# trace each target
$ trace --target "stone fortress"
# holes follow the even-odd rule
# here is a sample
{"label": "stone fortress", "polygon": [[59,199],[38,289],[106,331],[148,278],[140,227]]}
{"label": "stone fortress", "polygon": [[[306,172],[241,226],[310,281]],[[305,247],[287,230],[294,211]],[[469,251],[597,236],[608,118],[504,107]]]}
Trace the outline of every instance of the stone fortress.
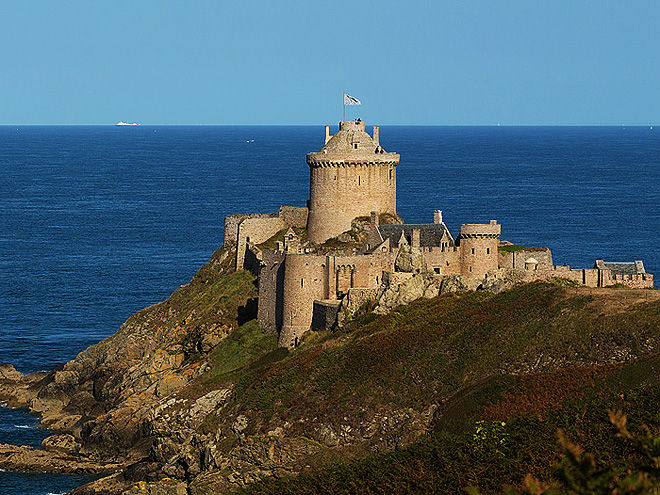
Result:
{"label": "stone fortress", "polygon": [[311,329],[331,328],[345,315],[349,316],[364,306],[385,312],[390,307],[424,296],[432,297],[444,292],[461,289],[496,288],[518,283],[561,278],[592,287],[622,285],[634,288],[653,287],[653,276],[645,272],[642,261],[612,264],[598,259],[592,269],[572,269],[566,265],[554,265],[548,248],[525,248],[500,240],[501,226],[495,219],[486,224],[463,224],[455,240],[444,223],[441,210],[436,210],[430,224],[404,224],[396,214],[396,170],[401,156],[384,150],[379,144],[379,128],[374,125],[371,137],[365,130],[364,121],[340,121],[338,132],[332,136],[328,125],[325,129],[325,143],[321,150],[307,155],[310,172],[310,197],[306,207],[281,207],[277,213],[229,215],[225,220],[225,245],[236,247],[236,269],[249,269],[258,275],[259,290],[258,311],[259,322],[264,331],[279,332],[279,346],[293,348],[299,344],[304,333]]}

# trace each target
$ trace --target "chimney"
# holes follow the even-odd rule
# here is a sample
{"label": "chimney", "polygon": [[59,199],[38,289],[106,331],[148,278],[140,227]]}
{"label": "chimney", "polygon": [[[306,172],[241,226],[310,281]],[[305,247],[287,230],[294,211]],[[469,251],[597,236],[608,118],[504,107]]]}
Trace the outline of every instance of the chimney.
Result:
{"label": "chimney", "polygon": [[497,225],[497,220],[490,220],[490,225]]}
{"label": "chimney", "polygon": [[327,144],[330,139],[330,136],[329,127],[327,124],[325,127],[325,144]]}
{"label": "chimney", "polygon": [[372,227],[376,227],[376,229],[379,225],[379,216],[378,212],[374,211],[372,211],[371,214],[370,223]]}
{"label": "chimney", "polygon": [[434,213],[434,222],[435,224],[439,224],[443,223],[442,212],[442,210],[435,210]]}
{"label": "chimney", "polygon": [[379,127],[377,126],[373,126],[373,140],[377,148],[378,146],[379,148]]}
{"label": "chimney", "polygon": [[420,229],[418,228],[413,228],[412,231],[412,247],[420,247],[420,239],[421,241],[420,234]]}

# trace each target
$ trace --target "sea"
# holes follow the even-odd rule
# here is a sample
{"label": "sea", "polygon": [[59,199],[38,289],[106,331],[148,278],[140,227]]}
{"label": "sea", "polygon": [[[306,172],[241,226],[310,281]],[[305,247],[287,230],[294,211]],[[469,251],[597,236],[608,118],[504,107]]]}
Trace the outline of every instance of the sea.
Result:
{"label": "sea", "polygon": [[[324,126],[133,126],[0,126],[0,359],[25,373],[52,369],[75,357],[81,350],[113,334],[132,313],[162,300],[186,282],[223,242],[223,218],[232,213],[277,211],[280,205],[304,206],[309,194],[309,173],[304,154],[320,149],[324,141]],[[647,271],[660,278],[660,127],[458,127],[380,126],[381,146],[402,156],[397,170],[398,212],[407,223],[432,223],[434,209],[442,209],[445,222],[455,237],[462,223],[480,223],[495,219],[502,224],[502,239],[526,246],[546,246],[552,250],[554,263],[591,268],[597,258],[607,261],[643,260]],[[28,495],[60,494],[89,481],[90,477],[0,472],[0,493]],[[37,428],[38,420],[23,410],[0,408],[0,442],[37,446],[50,432]]]}

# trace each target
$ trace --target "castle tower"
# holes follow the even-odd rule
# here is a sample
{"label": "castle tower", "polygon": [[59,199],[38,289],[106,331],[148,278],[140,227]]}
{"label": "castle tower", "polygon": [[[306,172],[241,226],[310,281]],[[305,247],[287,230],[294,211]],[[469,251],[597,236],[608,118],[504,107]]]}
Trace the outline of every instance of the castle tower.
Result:
{"label": "castle tower", "polygon": [[498,268],[498,253],[499,237],[501,233],[501,225],[497,224],[496,220],[491,220],[489,224],[465,224],[461,225],[460,233],[457,240],[459,245],[461,268],[461,275],[470,278],[482,279],[489,270],[494,270]]}
{"label": "castle tower", "polygon": [[373,129],[373,137],[366,132],[364,121],[341,121],[339,125],[339,131],[331,137],[326,125],[326,142],[319,152],[307,154],[307,162],[310,167],[310,198],[308,203],[309,213],[307,224],[309,240],[314,243],[320,243],[351,229],[351,222],[355,217],[362,216],[368,217],[372,211],[396,214],[396,167],[400,158],[398,154],[385,152],[379,145],[379,129],[375,125]]}

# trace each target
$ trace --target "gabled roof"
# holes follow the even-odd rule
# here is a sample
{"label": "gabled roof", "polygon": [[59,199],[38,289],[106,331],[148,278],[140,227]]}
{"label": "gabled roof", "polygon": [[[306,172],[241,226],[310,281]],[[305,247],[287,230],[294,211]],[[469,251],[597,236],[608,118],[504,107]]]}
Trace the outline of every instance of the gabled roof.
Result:
{"label": "gabled roof", "polygon": [[390,239],[391,245],[394,246],[398,245],[402,233],[410,245],[411,243],[413,229],[420,229],[420,247],[439,247],[445,238],[444,242],[449,242],[449,246],[454,246],[455,244],[452,236],[444,223],[433,224],[391,224],[379,225],[378,228],[383,239]]}
{"label": "gabled roof", "polygon": [[645,273],[643,265],[639,266],[642,262],[603,262],[604,266],[612,271],[613,274],[618,275],[636,275]]}

